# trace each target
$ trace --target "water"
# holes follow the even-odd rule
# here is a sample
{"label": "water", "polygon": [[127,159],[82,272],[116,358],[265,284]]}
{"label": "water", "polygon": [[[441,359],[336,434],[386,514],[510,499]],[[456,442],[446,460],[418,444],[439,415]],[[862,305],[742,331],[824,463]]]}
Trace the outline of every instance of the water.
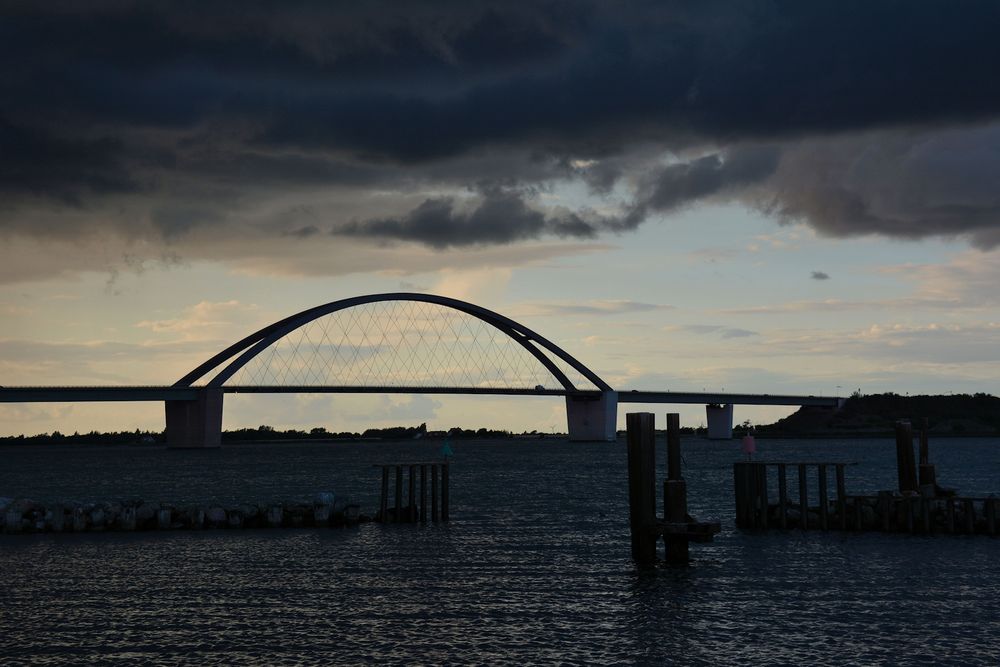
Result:
{"label": "water", "polygon": [[[744,534],[733,528],[731,464],[738,457],[737,442],[684,441],[684,455],[692,515],[722,520],[723,531],[712,544],[692,546],[693,568],[639,573],[629,561],[625,451],[623,444],[586,444],[534,440],[453,442],[452,519],[449,525],[401,526],[362,525],[358,529],[0,536],[0,665],[22,664],[571,664],[996,665],[1000,659],[1000,540],[990,538],[803,532]],[[378,474],[373,462],[431,458],[440,443],[414,442],[245,445],[204,452],[122,447],[0,448],[0,494],[47,500],[138,498],[184,503],[289,500],[331,490],[358,501],[371,513],[377,504]],[[811,441],[760,441],[760,455],[766,459],[856,461],[847,474],[848,492],[872,492],[895,485],[894,446],[889,440]],[[940,482],[971,495],[1000,491],[1000,440],[937,438],[931,444]]]}

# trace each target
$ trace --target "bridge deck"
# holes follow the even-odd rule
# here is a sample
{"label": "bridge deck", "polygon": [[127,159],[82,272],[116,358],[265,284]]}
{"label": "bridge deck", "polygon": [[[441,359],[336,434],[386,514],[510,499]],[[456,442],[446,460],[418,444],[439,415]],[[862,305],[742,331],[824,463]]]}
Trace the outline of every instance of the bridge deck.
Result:
{"label": "bridge deck", "polygon": [[[43,402],[141,401],[196,400],[200,387],[146,386],[25,386],[0,388],[0,403]],[[632,390],[618,392],[618,403],[702,404],[785,405],[836,407],[842,399],[837,397],[705,392],[667,392]],[[570,393],[563,389],[550,389],[470,387],[307,386],[223,386],[224,393],[393,393],[422,394],[552,396],[564,396]],[[576,395],[599,398],[601,391],[579,391]]]}
{"label": "bridge deck", "polygon": [[618,392],[618,403],[659,403],[682,404],[727,404],[750,405],[786,405],[820,407],[837,407],[843,399],[839,397],[761,394],[696,392],[665,392],[636,390]]}

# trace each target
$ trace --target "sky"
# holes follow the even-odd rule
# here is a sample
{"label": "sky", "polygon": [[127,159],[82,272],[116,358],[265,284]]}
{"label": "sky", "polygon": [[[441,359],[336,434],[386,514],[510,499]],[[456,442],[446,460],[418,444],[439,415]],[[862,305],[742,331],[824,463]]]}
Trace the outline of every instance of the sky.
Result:
{"label": "sky", "polygon": [[[561,346],[617,389],[846,395],[852,393],[997,393],[1000,388],[1000,59],[1000,5],[993,2],[374,2],[368,3],[0,2],[0,385],[169,385],[231,342],[292,313],[336,299],[383,292],[424,292],[464,299],[513,318]],[[564,431],[565,407],[559,398],[305,395],[227,396],[224,425],[345,430],[400,424]],[[0,405],[0,434],[164,428],[161,404]],[[702,406],[628,406],[627,410],[680,411],[684,426],[705,423]],[[772,422],[791,409],[736,407],[735,421]]]}

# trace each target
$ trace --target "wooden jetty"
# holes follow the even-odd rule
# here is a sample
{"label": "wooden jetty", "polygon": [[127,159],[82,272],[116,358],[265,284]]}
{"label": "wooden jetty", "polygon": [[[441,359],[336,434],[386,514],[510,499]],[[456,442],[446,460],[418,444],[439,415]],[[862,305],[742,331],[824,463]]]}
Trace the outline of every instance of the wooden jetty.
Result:
{"label": "wooden jetty", "polygon": [[[903,420],[896,424],[896,441],[898,489],[867,495],[848,494],[846,489],[845,468],[855,464],[850,462],[790,462],[744,461],[734,463],[734,483],[736,506],[736,523],[739,528],[753,530],[782,529],[810,529],[897,532],[916,534],[978,534],[997,535],[998,497],[963,497],[937,485],[935,467],[930,463],[926,423],[921,431],[919,465],[914,462],[912,425]],[[789,494],[790,470],[797,483],[797,494]],[[834,472],[835,493],[831,496],[829,486],[831,468]],[[815,503],[810,498],[810,480],[815,480]],[[769,492],[769,479],[776,479],[776,493]],[[776,478],[769,477],[769,470],[776,472]]]}
{"label": "wooden jetty", "polygon": [[663,485],[664,515],[660,520],[656,515],[655,468],[655,416],[651,413],[630,413],[626,416],[627,426],[629,498],[632,557],[638,565],[647,566],[656,563],[656,545],[661,536],[665,544],[665,561],[671,565],[687,565],[689,561],[689,542],[709,542],[721,528],[719,522],[699,522],[688,514],[686,483],[681,473],[679,413],[667,413],[667,478]]}
{"label": "wooden jetty", "polygon": [[[449,521],[449,480],[450,476],[449,462],[445,460],[396,463],[380,463],[373,466],[381,469],[380,505],[375,520],[384,523],[426,523],[429,517],[431,522]],[[391,481],[394,482],[393,493],[394,505],[390,507],[389,502]],[[428,480],[430,484],[430,511],[428,515]],[[416,497],[419,485],[419,507]],[[406,495],[406,504],[404,505],[404,490]],[[404,489],[404,476],[407,480]]]}

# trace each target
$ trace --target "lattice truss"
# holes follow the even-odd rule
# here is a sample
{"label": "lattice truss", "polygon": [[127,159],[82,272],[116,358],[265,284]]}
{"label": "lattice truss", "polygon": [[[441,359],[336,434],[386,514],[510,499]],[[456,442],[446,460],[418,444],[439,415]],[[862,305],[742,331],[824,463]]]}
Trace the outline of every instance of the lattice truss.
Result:
{"label": "lattice truss", "polygon": [[[289,333],[252,359],[225,384],[245,386],[337,386],[450,388],[563,389],[562,385],[540,361],[504,332],[470,315],[441,305],[414,301],[386,301],[355,306],[323,316]],[[595,389],[594,385],[575,369],[540,346],[535,346],[561,370],[577,389]]]}

